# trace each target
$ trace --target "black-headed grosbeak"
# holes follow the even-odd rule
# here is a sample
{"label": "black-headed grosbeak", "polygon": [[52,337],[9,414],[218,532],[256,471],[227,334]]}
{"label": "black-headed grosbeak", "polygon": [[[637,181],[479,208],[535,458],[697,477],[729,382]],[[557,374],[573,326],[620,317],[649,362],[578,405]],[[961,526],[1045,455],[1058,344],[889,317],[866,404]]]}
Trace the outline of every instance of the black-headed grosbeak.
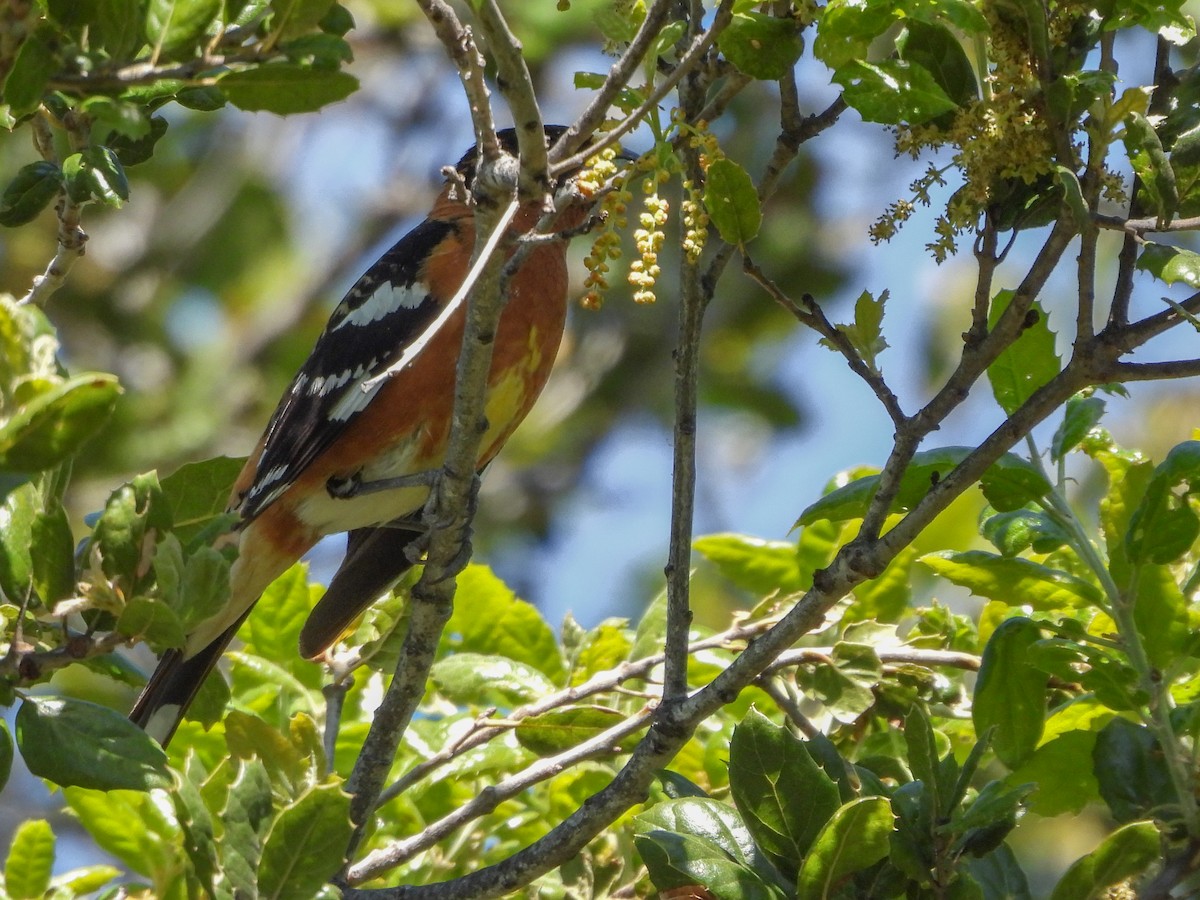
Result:
{"label": "black-headed grosbeak", "polygon": [[[311,354],[284,395],[235,484],[229,509],[241,517],[230,538],[240,549],[231,571],[231,596],[224,609],[189,633],[185,647],[165,653],[131,712],[131,718],[165,746],[207,676],[266,587],[325,535],[348,532],[347,554],[324,595],[311,612],[300,636],[300,653],[309,659],[322,655],[374,599],[412,565],[408,547],[422,536],[419,519],[430,489],[418,476],[441,468],[449,435],[457,362],[465,325],[465,303],[450,315],[439,317],[464,282],[475,245],[474,208],[462,189],[474,180],[478,156],[474,147],[455,166],[461,180],[449,179],[425,220],[388,250],[354,285],[333,313]],[[513,273],[495,340],[486,398],[487,430],[479,446],[478,469],[487,465],[529,411],[548,378],[565,326],[568,281],[564,240],[537,243]],[[521,207],[509,228],[514,235],[528,232],[543,214],[539,203]],[[588,212],[582,197],[560,214],[556,227],[579,226]],[[506,152],[518,152],[514,130],[498,132]],[[399,480],[403,486],[354,491],[351,486],[368,487]],[[565,132],[561,126],[546,126],[548,142]],[[386,379],[372,380],[398,363],[403,364]]]}

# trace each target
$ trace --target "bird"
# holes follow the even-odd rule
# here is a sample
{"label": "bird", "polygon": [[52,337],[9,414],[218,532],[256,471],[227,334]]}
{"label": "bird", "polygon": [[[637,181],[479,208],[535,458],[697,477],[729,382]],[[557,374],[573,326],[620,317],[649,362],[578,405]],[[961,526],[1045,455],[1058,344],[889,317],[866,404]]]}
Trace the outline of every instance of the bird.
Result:
{"label": "bird", "polygon": [[[460,158],[425,219],[387,250],[353,285],[332,314],[311,353],[286,390],[233,487],[228,506],[237,521],[224,540],[239,548],[230,572],[230,597],[220,612],[194,626],[183,647],[166,650],[133,707],[129,718],[166,747],[202,684],[265,589],[325,535],[347,533],[347,554],[301,630],[298,652],[307,659],[319,658],[373,601],[411,567],[424,532],[419,519],[430,490],[428,474],[441,468],[449,436],[457,365],[465,324],[465,304],[449,305],[466,278],[475,242],[474,206],[464,190],[475,181],[479,153],[474,145]],[[548,379],[563,334],[567,310],[566,239],[536,243],[513,271],[495,337],[485,403],[487,427],[480,443],[476,470],[482,472],[529,411]],[[591,202],[567,193],[554,227],[577,228],[587,220]],[[529,231],[544,214],[542,202],[521,204],[509,228],[514,235]],[[496,134],[505,152],[517,155],[516,129],[502,129]],[[546,125],[548,145],[565,133],[565,126]]]}

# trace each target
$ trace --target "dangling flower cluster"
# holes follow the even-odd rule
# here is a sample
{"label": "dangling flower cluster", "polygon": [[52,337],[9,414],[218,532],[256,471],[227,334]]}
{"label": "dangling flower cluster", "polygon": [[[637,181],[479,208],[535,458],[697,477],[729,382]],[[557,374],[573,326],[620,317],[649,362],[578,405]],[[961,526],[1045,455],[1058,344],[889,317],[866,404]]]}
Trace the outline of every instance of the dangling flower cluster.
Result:
{"label": "dangling flower cluster", "polygon": [[658,264],[658,254],[661,250],[665,236],[663,229],[667,221],[670,207],[669,202],[658,194],[658,185],[670,179],[670,172],[664,168],[659,168],[643,181],[644,208],[639,217],[640,227],[634,233],[635,245],[641,258],[631,262],[627,281],[635,288],[633,298],[636,303],[653,303],[656,299],[654,288],[661,270]]}
{"label": "dangling flower cluster", "polygon": [[[684,198],[681,209],[684,232],[682,240],[682,248],[689,262],[695,264],[699,260],[706,243],[709,217],[702,198],[702,193],[690,179],[683,179]],[[699,151],[699,165],[706,174],[711,162],[725,157],[716,138],[708,129],[708,123],[702,119],[693,126],[689,140],[691,146]]]}
{"label": "dangling flower cluster", "polygon": [[[620,231],[627,227],[627,208],[632,196],[623,180],[618,180],[614,187],[602,200],[599,213],[604,223],[584,261],[588,274],[584,282],[585,292],[580,304],[590,311],[601,308],[603,295],[609,288],[607,276],[610,261],[619,259],[621,255]],[[606,148],[597,156],[589,160],[584,171],[577,180],[578,188],[586,196],[594,196],[618,171],[614,161],[617,152],[616,148]]]}

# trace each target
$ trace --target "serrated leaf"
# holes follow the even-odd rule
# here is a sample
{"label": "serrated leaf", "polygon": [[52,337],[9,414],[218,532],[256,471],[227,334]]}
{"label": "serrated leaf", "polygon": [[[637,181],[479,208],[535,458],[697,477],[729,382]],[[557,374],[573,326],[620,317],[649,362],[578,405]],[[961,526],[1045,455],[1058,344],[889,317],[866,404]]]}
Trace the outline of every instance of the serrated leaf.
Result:
{"label": "serrated leaf", "polygon": [[1157,213],[1160,226],[1165,226],[1171,223],[1179,204],[1179,197],[1174,171],[1152,124],[1142,113],[1133,110],[1125,118],[1124,144],[1134,172],[1138,175]]}
{"label": "serrated leaf", "polygon": [[274,811],[269,777],[262,762],[255,759],[243,763],[230,788],[226,805],[221,815],[226,837],[223,854],[224,878],[233,889],[235,896],[254,897],[258,891],[257,875],[263,840],[271,824]]}
{"label": "serrated leaf", "polygon": [[189,556],[186,561],[181,585],[179,614],[185,630],[189,631],[202,621],[221,612],[229,601],[230,593],[230,564],[220,552],[210,547],[201,547]]}
{"label": "serrated leaf", "polygon": [[127,601],[116,622],[115,629],[120,634],[146,642],[157,652],[172,648],[182,648],[186,641],[186,632],[181,621],[174,611],[162,601],[145,597],[133,597]]}
{"label": "serrated leaf", "polygon": [[[1061,371],[1061,362],[1055,351],[1055,335],[1049,329],[1045,310],[1035,301],[1026,317],[1026,326],[1014,342],[1007,346],[988,367],[987,373],[995,398],[1005,412],[1011,415],[1040,388],[1054,378]],[[993,328],[1011,303],[1015,292],[1003,289],[993,299],[989,312],[989,327]]]}
{"label": "serrated leaf", "polygon": [[49,823],[44,820],[28,820],[21,823],[14,834],[4,868],[4,887],[6,896],[15,900],[40,900],[49,888],[55,856],[55,836]]}
{"label": "serrated leaf", "polygon": [[258,896],[264,900],[301,900],[317,896],[342,865],[346,848],[353,830],[349,819],[350,798],[337,783],[313,786],[295,801],[283,809],[272,825],[264,843],[257,880]]}
{"label": "serrated leaf", "polygon": [[557,683],[565,673],[562,655],[553,630],[535,606],[521,599],[485,565],[472,564],[459,575],[453,614],[445,629],[445,637],[438,653],[443,654],[451,651],[503,656],[536,669]]}
{"label": "serrated leaf", "polygon": [[[1010,453],[1004,455],[985,472],[981,485],[990,503],[998,509],[1016,509],[1048,493],[1054,488],[1029,462]],[[906,512],[921,501],[928,491],[974,451],[968,447],[946,447],[915,453],[901,480],[899,490],[890,507],[890,512]],[[878,488],[880,478],[877,474],[856,479],[830,492],[804,510],[794,526],[805,526],[821,520],[840,521],[863,517],[871,500]]]}
{"label": "serrated leaf", "polygon": [[[854,323],[850,325],[837,324],[836,329],[846,337],[870,369],[878,371],[877,356],[888,347],[882,331],[882,322],[889,291],[885,289],[877,299],[868,291],[863,291],[856,302]],[[821,338],[819,344],[836,351],[834,344],[827,338]]]}
{"label": "serrated leaf", "polygon": [[430,679],[440,692],[453,702],[481,706],[496,705],[507,707],[529,702],[553,692],[555,686],[542,673],[530,666],[505,657],[484,655],[473,653],[458,653],[435,662],[430,673]]}
{"label": "serrated leaf", "polygon": [[803,586],[796,545],[790,542],[765,540],[735,533],[705,535],[694,541],[694,548],[713,563],[725,578],[756,595],[763,596],[776,591],[786,594],[800,590]]}
{"label": "serrated leaf", "polygon": [[1032,755],[1041,737],[1044,726],[1046,675],[1031,665],[1027,656],[1029,648],[1041,638],[1040,630],[1031,620],[1019,617],[1006,620],[994,631],[984,651],[975,688],[972,715],[976,733],[983,734],[993,727],[992,745],[997,757],[1012,770]]}
{"label": "serrated leaf", "polygon": [[888,855],[890,836],[893,830],[894,818],[889,802],[884,797],[862,797],[839,807],[817,836],[799,871],[796,896],[801,900],[824,900],[835,895],[836,890],[849,875],[870,867]]}
{"label": "serrated leaf", "polygon": [[923,66],[897,59],[870,63],[860,59],[856,59],[838,68],[834,73],[833,81],[843,86],[843,96],[847,104],[857,110],[865,121],[893,125],[904,123],[911,125],[921,124],[956,108],[956,104]]}
{"label": "serrated leaf", "polygon": [[1185,485],[1189,494],[1200,489],[1200,441],[1187,441],[1173,447],[1164,461],[1156,467],[1138,506],[1133,512],[1125,539],[1125,550],[1132,563],[1168,564],[1174,562],[1190,549],[1200,532],[1200,521],[1189,505],[1186,497],[1176,496],[1175,489]]}
{"label": "serrated leaf", "polygon": [[358,88],[358,79],[344,72],[304,67],[289,63],[270,63],[253,68],[230,72],[219,79],[217,84],[234,106],[247,111],[266,111],[284,115],[315,111],[327,105],[343,100]]}
{"label": "serrated leaf", "polygon": [[790,17],[780,18],[762,13],[748,11],[735,14],[717,40],[718,47],[727,60],[742,72],[756,79],[776,81],[784,77],[799,58],[803,47],[797,22]]}
{"label": "serrated leaf", "polygon": [[756,842],[785,873],[796,872],[814,840],[840,804],[838,787],[814,761],[803,744],[785,729],[775,725],[755,710],[751,711],[734,730],[730,745],[730,785],[733,798]]}
{"label": "serrated leaf", "polygon": [[33,525],[39,514],[40,504],[36,487],[30,482],[9,492],[0,506],[0,591],[9,602],[18,603],[27,595],[32,585],[33,569],[32,555],[33,541]]}
{"label": "serrated leaf", "polygon": [[72,698],[26,697],[16,715],[16,739],[30,772],[56,784],[106,790],[122,789],[145,790],[170,784],[166,758],[160,746],[125,717],[106,707]]}
{"label": "serrated leaf", "polygon": [[31,555],[31,572],[33,587],[45,605],[49,607],[72,594],[75,589],[74,540],[67,514],[61,504],[55,503],[50,509],[37,515],[32,522],[31,539],[38,552]]}
{"label": "serrated leaf", "polygon": [[286,41],[314,30],[331,8],[333,0],[271,0],[270,6],[272,13],[270,27],[272,34],[278,35],[279,40]]}
{"label": "serrated leaf", "polygon": [[11,772],[14,756],[14,746],[7,722],[0,720],[0,793],[8,783]]}
{"label": "serrated leaf", "polygon": [[[618,710],[594,705],[565,707],[522,719],[515,730],[517,741],[527,749],[543,757],[555,755],[593,738],[626,721],[628,717]],[[635,737],[631,741],[626,739],[628,751],[636,741]]]}
{"label": "serrated leaf", "polygon": [[1161,836],[1153,821],[1129,823],[1108,835],[1095,850],[1074,862],[1056,886],[1050,900],[1087,900],[1103,896],[1103,889],[1138,875],[1161,858]]}
{"label": "serrated leaf", "polygon": [[741,246],[754,239],[761,227],[762,213],[759,198],[750,175],[737,163],[726,158],[719,158],[711,163],[706,174],[703,201],[712,221],[722,239],[731,244]]}
{"label": "serrated leaf", "polygon": [[59,62],[50,46],[40,33],[35,32],[21,44],[3,85],[3,96],[15,118],[19,118],[35,111],[41,103],[49,80],[58,70]]}
{"label": "serrated leaf", "polygon": [[635,842],[656,887],[660,890],[699,884],[719,892],[718,896],[735,896],[755,900],[769,900],[785,896],[778,886],[778,875],[762,854],[735,810],[724,803],[706,798],[686,797],[657,804],[634,818]]}
{"label": "serrated leaf", "polygon": [[94,373],[75,376],[48,387],[18,407],[11,417],[0,425],[0,468],[22,472],[44,471],[57,465],[80,449],[108,420],[122,391],[115,376]]}
{"label": "serrated leaf", "polygon": [[1006,557],[1011,557],[1031,548],[1037,553],[1049,553],[1071,542],[1071,535],[1062,525],[1043,512],[1026,509],[1019,509],[990,516],[981,526],[981,534],[988,540]]}
{"label": "serrated leaf", "polygon": [[205,34],[210,24],[214,22],[221,13],[222,5],[221,0],[149,0],[145,18],[146,37],[151,46],[167,52],[184,51],[196,45]]}
{"label": "serrated leaf", "polygon": [[62,186],[62,173],[58,165],[45,161],[39,161],[22,167],[0,196],[0,226],[15,227],[32,221],[57,195]]}
{"label": "serrated leaf", "polygon": [[227,518],[226,511],[233,485],[245,462],[244,458],[217,457],[200,462],[185,464],[161,481],[164,502],[171,511],[174,535],[186,547],[200,535],[208,532],[214,525],[218,528]]}
{"label": "serrated leaf", "polygon": [[1051,458],[1056,462],[1060,461],[1072,450],[1077,447],[1091,429],[1099,423],[1105,411],[1105,401],[1099,396],[1078,394],[1069,399],[1065,407],[1064,418],[1053,437],[1051,447]]}
{"label": "serrated leaf", "polygon": [[121,861],[132,871],[150,878],[154,881],[153,897],[175,896],[173,888],[182,878],[187,865],[182,845],[182,833],[170,800],[165,791],[116,790],[108,792],[69,787],[63,793],[68,805],[91,835],[99,847]]}
{"label": "serrated leaf", "polygon": [[1135,265],[1137,269],[1148,272],[1156,278],[1168,284],[1182,283],[1193,288],[1200,288],[1200,254],[1193,251],[1147,241],[1144,245]]}
{"label": "serrated leaf", "polygon": [[951,582],[967,588],[978,596],[1016,606],[1028,605],[1035,609],[1049,611],[1073,608],[1084,609],[1096,606],[1104,600],[1103,593],[1097,586],[1074,575],[1022,558],[998,556],[984,551],[969,551],[963,552],[943,551],[922,557],[920,562]]}
{"label": "serrated leaf", "polygon": [[1121,718],[1114,718],[1099,732],[1091,757],[1100,795],[1116,821],[1123,822],[1146,817],[1154,811],[1176,803],[1175,790],[1158,741],[1146,727]]}

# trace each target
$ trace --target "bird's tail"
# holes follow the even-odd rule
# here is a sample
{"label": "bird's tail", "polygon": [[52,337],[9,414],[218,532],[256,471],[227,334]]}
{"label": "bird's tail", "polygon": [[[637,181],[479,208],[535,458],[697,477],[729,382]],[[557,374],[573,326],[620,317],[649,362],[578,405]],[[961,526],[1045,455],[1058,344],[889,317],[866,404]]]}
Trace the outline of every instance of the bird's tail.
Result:
{"label": "bird's tail", "polygon": [[395,525],[357,529],[348,533],[346,555],[321,599],[312,610],[300,634],[299,647],[301,655],[310,659],[318,657],[348,629],[356,617],[414,565],[409,556],[409,546],[422,537],[422,531]]}
{"label": "bird's tail", "polygon": [[130,713],[129,718],[165,748],[168,744],[205,680],[215,667],[249,611],[249,610],[217,638],[191,657],[185,658],[183,649],[170,649],[162,656]]}

